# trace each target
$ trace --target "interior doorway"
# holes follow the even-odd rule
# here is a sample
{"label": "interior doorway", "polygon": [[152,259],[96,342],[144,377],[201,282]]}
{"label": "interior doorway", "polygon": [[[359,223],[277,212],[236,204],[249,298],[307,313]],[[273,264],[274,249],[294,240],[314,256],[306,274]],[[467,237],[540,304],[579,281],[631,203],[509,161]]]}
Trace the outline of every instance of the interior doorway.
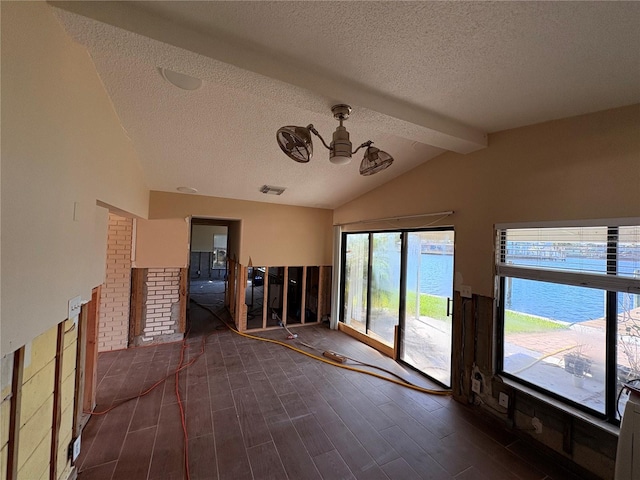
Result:
{"label": "interior doorway", "polygon": [[230,252],[230,245],[238,243],[238,239],[234,238],[239,230],[239,221],[199,218],[191,218],[191,225],[188,285],[188,301],[187,330],[194,331],[212,321],[212,312],[221,312],[225,307],[228,300],[229,278],[229,260],[238,255]]}
{"label": "interior doorway", "polygon": [[228,238],[228,226],[194,223],[191,228],[191,241],[189,275],[189,293],[192,299],[210,308],[218,309],[223,307],[226,289]]}

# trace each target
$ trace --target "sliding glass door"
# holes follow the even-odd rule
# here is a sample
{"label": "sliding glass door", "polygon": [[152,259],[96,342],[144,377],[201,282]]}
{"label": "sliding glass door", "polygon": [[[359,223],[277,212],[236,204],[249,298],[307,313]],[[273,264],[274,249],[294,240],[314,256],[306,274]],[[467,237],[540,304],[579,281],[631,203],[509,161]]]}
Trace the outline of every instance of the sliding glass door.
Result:
{"label": "sliding glass door", "polygon": [[[452,228],[438,228],[429,230],[353,233],[345,233],[343,239],[343,308],[341,321],[357,331],[392,348],[398,347],[400,360],[450,388],[451,378],[454,233]],[[396,344],[395,331],[399,324],[399,337]]]}
{"label": "sliding glass door", "polygon": [[453,271],[453,257],[454,234],[453,230],[407,232],[406,246],[405,306],[401,332],[400,359],[450,388],[451,378]]}

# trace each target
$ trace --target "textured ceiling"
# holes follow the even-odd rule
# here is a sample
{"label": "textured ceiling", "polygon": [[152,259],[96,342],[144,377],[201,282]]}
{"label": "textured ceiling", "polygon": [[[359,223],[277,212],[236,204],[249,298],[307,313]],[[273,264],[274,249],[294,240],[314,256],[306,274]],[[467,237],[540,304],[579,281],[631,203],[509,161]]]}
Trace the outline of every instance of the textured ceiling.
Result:
{"label": "textured ceiling", "polygon": [[[73,39],[87,47],[123,124],[140,156],[150,189],[173,191],[179,186],[192,186],[204,195],[333,208],[448,150],[466,153],[486,146],[486,133],[640,102],[640,3],[628,2],[181,2],[54,2],[59,18]],[[278,126],[314,124],[329,142],[336,123],[329,112],[331,104],[350,103],[355,109],[347,124],[354,145],[370,139],[397,159],[390,168],[369,178],[358,175],[359,152],[347,167],[329,164],[328,153],[316,139],[314,159],[306,166],[287,159],[274,140]],[[168,84],[158,73],[157,67],[165,67],[203,79],[203,88],[192,92],[181,91]],[[264,183],[288,188],[281,197],[262,195],[258,190]]]}

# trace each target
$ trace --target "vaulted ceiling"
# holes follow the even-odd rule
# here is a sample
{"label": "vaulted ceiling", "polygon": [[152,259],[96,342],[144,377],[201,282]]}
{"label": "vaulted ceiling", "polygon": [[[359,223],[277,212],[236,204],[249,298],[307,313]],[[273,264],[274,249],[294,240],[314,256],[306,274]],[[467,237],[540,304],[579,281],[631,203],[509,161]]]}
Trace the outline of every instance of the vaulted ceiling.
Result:
{"label": "vaulted ceiling", "polygon": [[[147,1],[143,2],[50,2],[70,37],[87,48],[123,126],[138,153],[150,189],[174,192],[180,186],[194,187],[202,195],[328,208],[336,207],[449,150],[464,153],[487,147],[487,133],[640,102],[640,3],[634,2],[236,2]],[[328,152],[315,137],[313,158],[309,164],[295,163],[283,154],[275,141],[275,132],[281,125],[314,125],[329,142],[337,124],[329,109],[336,103],[349,103],[354,110],[346,122],[354,147],[369,139],[396,159],[390,168],[370,177],[359,176],[360,151],[347,166],[330,164]],[[180,90],[164,79],[158,68],[170,69],[202,80],[202,87],[193,91]],[[263,195],[259,190],[264,183],[287,188],[281,196]]]}

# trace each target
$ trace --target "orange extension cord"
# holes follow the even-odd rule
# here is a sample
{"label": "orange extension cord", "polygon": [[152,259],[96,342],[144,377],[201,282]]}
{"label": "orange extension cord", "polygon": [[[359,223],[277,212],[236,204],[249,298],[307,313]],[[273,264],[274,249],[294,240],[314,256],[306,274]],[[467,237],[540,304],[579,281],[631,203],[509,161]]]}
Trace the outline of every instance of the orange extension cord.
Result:
{"label": "orange extension cord", "polygon": [[175,376],[175,393],[180,413],[184,444],[184,464],[186,480],[190,480],[188,445],[189,438],[186,426],[186,418],[184,408],[179,389],[179,375],[181,371],[187,369],[197,361],[204,353],[207,339],[212,335],[220,331],[216,330],[203,337],[201,342],[200,349],[189,362],[184,363],[185,352],[188,347],[187,341],[189,333],[188,331],[181,342],[180,360],[175,371],[166,375],[166,376],[156,382],[147,389],[139,394],[127,398],[118,403],[113,405],[105,410],[97,412],[83,412],[92,415],[104,415],[118,407],[130,401],[147,395],[173,375]]}
{"label": "orange extension cord", "polygon": [[[182,341],[180,360],[175,371],[167,375],[155,383],[145,391],[137,395],[127,398],[103,411],[97,412],[84,412],[93,415],[104,415],[127,402],[145,396],[167,380],[171,375],[175,375],[175,392],[180,412],[184,444],[184,464],[186,480],[190,480],[188,445],[189,438],[186,426],[186,418],[182,401],[179,389],[179,376],[180,372],[188,368],[196,362],[204,353],[207,339],[212,335],[219,332],[221,330],[216,330],[203,337],[201,343],[200,350],[189,362],[184,363],[185,350],[189,347],[187,341],[189,333],[188,331]],[[367,374],[420,392],[438,395],[451,395],[450,391],[435,390],[423,388],[409,383],[404,380],[402,382],[368,371],[333,362],[326,359],[309,353],[279,341],[271,339],[251,335],[240,332],[228,324],[219,317],[225,328],[232,332],[248,338],[250,338],[280,345],[325,363],[341,368]],[[216,316],[219,316],[209,309],[204,307]]]}

